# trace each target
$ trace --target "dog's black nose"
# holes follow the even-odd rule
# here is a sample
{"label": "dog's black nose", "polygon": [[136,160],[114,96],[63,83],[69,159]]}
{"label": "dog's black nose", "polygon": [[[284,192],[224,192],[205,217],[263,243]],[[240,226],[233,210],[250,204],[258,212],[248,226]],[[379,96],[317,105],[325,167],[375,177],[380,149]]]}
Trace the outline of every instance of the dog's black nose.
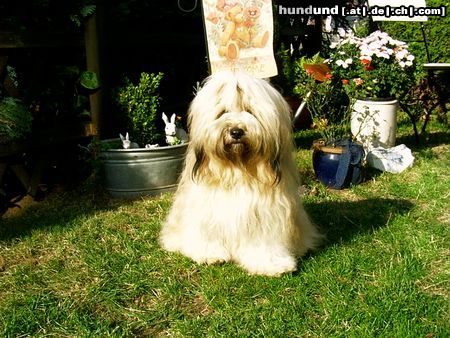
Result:
{"label": "dog's black nose", "polygon": [[245,133],[243,129],[235,127],[230,130],[231,137],[236,140],[239,140],[244,134]]}

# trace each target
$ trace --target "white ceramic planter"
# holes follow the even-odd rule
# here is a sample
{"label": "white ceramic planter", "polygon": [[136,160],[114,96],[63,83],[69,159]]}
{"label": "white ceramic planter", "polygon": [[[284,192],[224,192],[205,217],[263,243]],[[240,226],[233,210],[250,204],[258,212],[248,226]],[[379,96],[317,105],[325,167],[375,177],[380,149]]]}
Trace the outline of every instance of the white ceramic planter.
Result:
{"label": "white ceramic planter", "polygon": [[387,148],[395,146],[396,136],[397,114],[398,107],[399,105],[397,100],[388,99],[388,100],[379,99],[375,100],[357,100],[354,104],[351,119],[351,129],[353,136],[356,136],[356,139],[362,143],[367,150],[373,147],[383,147]]}

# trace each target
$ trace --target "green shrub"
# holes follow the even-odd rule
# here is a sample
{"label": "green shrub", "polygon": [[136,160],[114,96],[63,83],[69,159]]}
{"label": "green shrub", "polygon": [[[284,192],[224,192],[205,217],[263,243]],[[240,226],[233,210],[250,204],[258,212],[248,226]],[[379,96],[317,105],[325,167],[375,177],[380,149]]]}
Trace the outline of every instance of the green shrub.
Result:
{"label": "green shrub", "polygon": [[31,130],[32,118],[33,120],[31,113],[23,103],[18,99],[10,97],[6,97],[0,101],[0,143],[4,143],[22,139]]}
{"label": "green shrub", "polygon": [[142,147],[146,144],[153,144],[158,142],[161,138],[162,134],[157,125],[160,98],[159,93],[159,87],[164,73],[150,74],[143,72],[140,77],[139,83],[135,85],[127,78],[125,80],[125,85],[118,90],[117,101],[120,107],[127,117],[128,126],[131,139]]}
{"label": "green shrub", "polygon": [[[448,14],[444,17],[435,17],[429,16],[427,22],[423,22],[429,47],[431,62],[450,62],[450,57],[449,53],[450,49],[450,39],[447,38],[450,36],[450,16]],[[416,56],[418,63],[428,63],[425,46],[420,26],[421,22],[381,22],[381,29],[397,39],[407,42],[410,47],[410,51]],[[434,7],[447,6],[447,14],[449,12],[448,2],[441,0],[427,0],[427,6]]]}

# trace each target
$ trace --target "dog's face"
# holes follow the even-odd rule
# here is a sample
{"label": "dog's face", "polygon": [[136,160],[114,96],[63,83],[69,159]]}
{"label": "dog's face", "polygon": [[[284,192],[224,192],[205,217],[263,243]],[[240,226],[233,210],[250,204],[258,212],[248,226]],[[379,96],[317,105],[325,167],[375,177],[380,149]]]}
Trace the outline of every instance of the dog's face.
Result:
{"label": "dog's face", "polygon": [[224,167],[229,166],[249,167],[261,162],[268,164],[275,172],[279,166],[279,160],[283,145],[286,134],[290,134],[290,120],[289,109],[286,103],[279,93],[264,80],[253,78],[245,74],[237,73],[224,73],[209,78],[192,103],[189,114],[189,121],[191,144],[195,151],[196,161],[194,167],[194,176],[202,167],[213,161]]}
{"label": "dog's face", "polygon": [[222,159],[226,159],[234,163],[240,162],[244,163],[254,157],[259,153],[263,152],[261,141],[263,132],[260,122],[249,111],[238,111],[234,112],[222,111],[215,120],[211,121],[210,126],[205,128],[205,136],[209,143],[203,145],[204,150],[208,155],[217,157]]}

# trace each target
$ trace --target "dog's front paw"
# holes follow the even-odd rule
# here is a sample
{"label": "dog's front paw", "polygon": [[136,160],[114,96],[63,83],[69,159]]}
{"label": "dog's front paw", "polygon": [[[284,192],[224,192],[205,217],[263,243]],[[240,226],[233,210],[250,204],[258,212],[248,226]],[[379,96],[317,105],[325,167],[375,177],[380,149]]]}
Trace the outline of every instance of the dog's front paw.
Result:
{"label": "dog's front paw", "polygon": [[219,265],[224,263],[228,261],[229,259],[226,257],[209,257],[205,258],[195,259],[196,263],[200,264],[215,265]]}
{"label": "dog's front paw", "polygon": [[267,252],[263,253],[262,250],[248,250],[246,253],[240,256],[238,263],[251,274],[259,275],[274,276],[279,276],[285,273],[291,272],[297,270],[297,263],[296,259],[292,256],[288,254],[273,253]]}
{"label": "dog's front paw", "polygon": [[162,248],[170,252],[177,252],[181,250],[183,244],[182,239],[182,238],[175,233],[162,232],[160,235],[159,242]]}
{"label": "dog's front paw", "polygon": [[210,244],[208,245],[197,245],[194,250],[191,250],[195,248],[190,248],[189,252],[185,252],[186,255],[190,256],[193,260],[199,264],[205,264],[209,265],[218,264],[222,264],[230,260],[230,256],[228,252],[225,248],[220,245],[216,244]]}

